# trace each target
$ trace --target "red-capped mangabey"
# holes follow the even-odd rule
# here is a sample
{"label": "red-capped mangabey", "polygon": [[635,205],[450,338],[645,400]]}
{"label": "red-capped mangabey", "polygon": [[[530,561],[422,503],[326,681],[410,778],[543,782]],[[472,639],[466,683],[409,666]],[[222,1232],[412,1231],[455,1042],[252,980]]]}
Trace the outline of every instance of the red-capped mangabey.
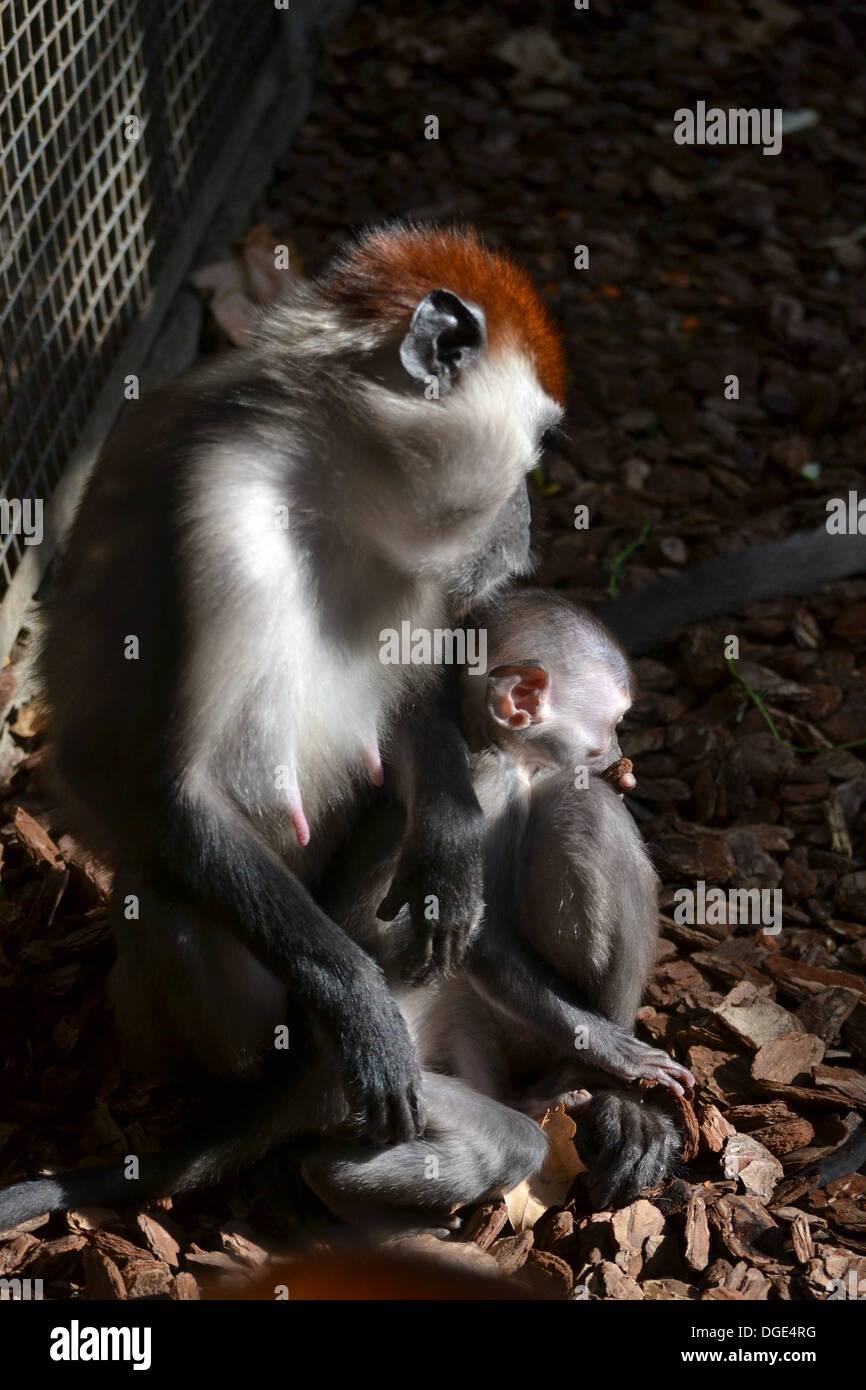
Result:
{"label": "red-capped mangabey", "polygon": [[[589,1160],[589,1194],[597,1207],[626,1201],[667,1173],[680,1148],[676,1126],[656,1091],[642,1098],[633,1083],[652,1080],[677,1097],[694,1080],[684,1066],[634,1036],[634,1017],[657,951],[657,881],[641,837],[618,792],[598,775],[621,757],[615,728],[633,700],[633,680],[626,656],[611,635],[592,615],[549,593],[525,589],[473,610],[467,622],[487,633],[487,672],[463,675],[465,721],[473,754],[474,786],[485,814],[485,912],[459,973],[426,989],[399,991],[400,953],[411,945],[411,925],[405,915],[386,930],[375,919],[375,903],[390,872],[387,860],[375,863],[374,846],[394,831],[373,824],[360,835],[333,913],[383,963],[412,1027],[422,1066],[461,1079],[475,1091],[537,1117],[561,1101],[579,1113],[581,1153]],[[307,1158],[303,1171],[317,1192],[334,1207],[370,1195],[374,1172],[347,1147]],[[413,1145],[392,1152],[410,1164]],[[476,1138],[483,1121],[468,1127]]]}
{"label": "red-capped mangabey", "polygon": [[[526,276],[505,256],[485,248],[474,232],[393,225],[363,235],[318,282],[293,282],[288,299],[267,311],[251,344],[127,409],[96,466],[72,531],[47,626],[42,665],[60,775],[81,813],[80,835],[117,865],[113,915],[117,944],[113,991],[120,1028],[150,1064],[176,1073],[185,1062],[238,1084],[208,1138],[184,1154],[143,1158],[137,1182],[92,1173],[19,1186],[0,1196],[0,1227],[36,1212],[97,1200],[138,1200],[199,1185],[245,1163],[290,1134],[352,1132],[378,1143],[413,1138],[424,1128],[425,1103],[413,1049],[399,1010],[377,964],[322,911],[309,891],[369,779],[381,780],[380,748],[398,767],[412,826],[395,879],[416,923],[405,969],[428,978],[457,964],[481,908],[483,820],[473,793],[465,742],[434,705],[435,670],[380,660],[380,634],[387,629],[448,627],[452,611],[490,592],[529,563],[527,472],[537,465],[543,436],[562,416],[563,366],[559,342]],[[539,1143],[530,1135],[512,1170],[531,1170]],[[437,921],[424,917],[424,898],[432,891],[442,904]]]}

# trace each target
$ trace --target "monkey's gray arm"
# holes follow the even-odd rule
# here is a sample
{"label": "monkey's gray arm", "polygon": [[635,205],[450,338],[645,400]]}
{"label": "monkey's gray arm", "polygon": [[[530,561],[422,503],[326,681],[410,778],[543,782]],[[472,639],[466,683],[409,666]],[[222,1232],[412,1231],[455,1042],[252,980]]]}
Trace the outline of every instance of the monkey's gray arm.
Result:
{"label": "monkey's gray arm", "polygon": [[377,964],[318,907],[300,881],[286,868],[243,815],[237,812],[214,787],[198,787],[195,793],[175,794],[167,808],[160,838],[148,854],[145,869],[153,881],[164,885],[165,897],[191,901],[213,914],[277,977],[335,1047],[340,1078],[353,1108],[362,1116],[367,1135],[377,1143],[413,1138],[423,1129],[424,1119],[419,1097],[420,1077],[405,1023]]}
{"label": "monkey's gray arm", "polygon": [[469,938],[480,919],[483,903],[483,864],[484,818],[473,788],[469,752],[454,709],[446,693],[405,715],[395,743],[395,759],[398,770],[398,792],[407,810],[407,830],[390,890],[376,913],[380,920],[392,921],[408,902],[412,921],[412,943],[400,972],[406,981],[419,986],[460,967]]}
{"label": "monkey's gray arm", "polygon": [[678,1096],[694,1084],[690,1072],[661,1050],[650,1047],[618,1024],[569,997],[567,987],[531,948],[507,927],[486,925],[470,944],[463,967],[473,986],[489,1005],[523,1028],[529,1027],[566,1056],[575,1056],[575,1079],[598,1082],[598,1074],[631,1083],[643,1080],[656,1082]]}
{"label": "monkey's gray arm", "polygon": [[790,595],[808,595],[825,582],[866,571],[866,535],[830,535],[823,524],[813,531],[797,533],[782,541],[768,542],[731,555],[722,555],[611,602],[598,611],[599,618],[614,631],[630,654],[638,656],[655,647],[666,635],[687,624],[718,615],[734,612],[755,601]]}

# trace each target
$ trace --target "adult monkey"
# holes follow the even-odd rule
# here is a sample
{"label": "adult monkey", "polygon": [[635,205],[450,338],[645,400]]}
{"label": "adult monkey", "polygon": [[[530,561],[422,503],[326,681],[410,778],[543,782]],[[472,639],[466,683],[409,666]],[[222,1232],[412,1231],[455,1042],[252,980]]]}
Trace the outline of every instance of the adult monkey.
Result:
{"label": "adult monkey", "polygon": [[[316,905],[307,887],[325,862],[366,777],[381,780],[380,746],[399,751],[414,830],[397,874],[398,895],[411,900],[416,931],[409,969],[423,979],[458,961],[480,908],[482,827],[462,740],[447,719],[400,717],[433,689],[434,671],[380,662],[378,635],[383,628],[447,626],[452,606],[466,604],[528,566],[529,514],[525,477],[538,461],[542,436],[561,416],[563,369],[559,342],[526,276],[504,256],[485,249],[474,232],[393,225],[362,236],[319,282],[293,284],[288,300],[268,311],[250,347],[197,370],[125,415],[94,470],[69,541],[45,638],[42,668],[54,725],[57,770],[80,809],[90,844],[109,853],[118,869],[114,916],[119,946],[113,988],[119,1021],[149,1060],[190,1058],[212,1075],[245,1078],[254,1093],[266,1061],[281,1113],[298,1066],[324,1051],[342,1088],[343,1106],[314,1122],[342,1124],[350,1112],[362,1133],[379,1142],[414,1137],[424,1125],[417,1070],[403,1021],[377,967]],[[283,1112],[272,1140],[312,1122],[301,1103]],[[287,1061],[274,1052],[275,1028],[293,1025]],[[440,897],[439,921],[425,920],[424,894]]]}

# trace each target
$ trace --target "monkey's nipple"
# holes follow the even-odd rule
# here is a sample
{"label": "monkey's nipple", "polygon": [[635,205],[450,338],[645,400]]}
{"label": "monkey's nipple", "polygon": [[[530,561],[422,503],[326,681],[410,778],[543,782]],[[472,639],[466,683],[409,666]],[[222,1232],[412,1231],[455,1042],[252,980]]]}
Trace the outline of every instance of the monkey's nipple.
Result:
{"label": "monkey's nipple", "polygon": [[366,744],[363,751],[364,758],[372,784],[377,787],[381,787],[384,782],[384,772],[379,749],[375,744]]}
{"label": "monkey's nipple", "polygon": [[309,844],[311,836],[309,825],[305,815],[299,795],[297,799],[290,806],[290,817],[299,846],[304,847]]}

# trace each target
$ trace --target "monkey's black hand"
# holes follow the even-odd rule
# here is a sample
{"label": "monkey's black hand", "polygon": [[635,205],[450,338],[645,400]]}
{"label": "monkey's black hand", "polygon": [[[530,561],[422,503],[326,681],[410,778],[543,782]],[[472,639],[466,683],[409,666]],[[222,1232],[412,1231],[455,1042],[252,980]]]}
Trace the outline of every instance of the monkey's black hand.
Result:
{"label": "monkey's black hand", "polygon": [[478,803],[429,807],[407,836],[389,893],[376,912],[380,920],[392,921],[404,905],[409,904],[414,940],[401,969],[402,978],[412,985],[422,985],[460,968],[469,942],[483,910],[483,853],[484,819]]}
{"label": "monkey's black hand", "polygon": [[649,1046],[624,1029],[606,1021],[606,1025],[600,1033],[598,1040],[599,1048],[594,1047],[592,1037],[584,1055],[587,1061],[594,1063],[613,1076],[627,1082],[651,1081],[664,1087],[677,1097],[683,1096],[686,1089],[694,1089],[694,1078],[690,1071],[661,1050]]}
{"label": "monkey's black hand", "polygon": [[377,970],[353,989],[338,1041],[341,1073],[353,1113],[360,1125],[362,1137],[376,1144],[400,1143],[414,1140],[424,1132],[426,1118],[420,1092],[421,1082],[413,1045],[401,1013],[381,974]]}
{"label": "monkey's black hand", "polygon": [[578,1120],[577,1144],[581,1157],[587,1165],[587,1184],[591,1205],[597,1210],[628,1204],[643,1188],[654,1186],[671,1171],[681,1147],[678,1131],[672,1118],[654,1102],[618,1092],[602,1092],[595,1096]]}

